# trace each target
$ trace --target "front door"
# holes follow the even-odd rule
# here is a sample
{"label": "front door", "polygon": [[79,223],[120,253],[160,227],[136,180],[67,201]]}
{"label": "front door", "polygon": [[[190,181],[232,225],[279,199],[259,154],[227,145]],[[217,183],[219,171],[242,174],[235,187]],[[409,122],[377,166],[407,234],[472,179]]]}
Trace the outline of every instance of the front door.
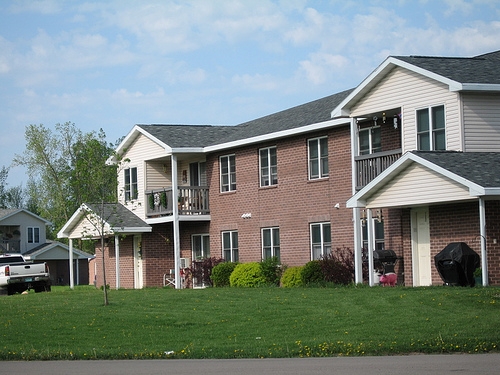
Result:
{"label": "front door", "polygon": [[412,253],[413,275],[413,286],[428,286],[432,284],[431,271],[430,238],[429,213],[428,207],[413,208],[411,216],[412,234]]}
{"label": "front door", "polygon": [[133,240],[134,252],[134,289],[143,289],[143,271],[142,248],[142,237],[139,235],[135,235]]}

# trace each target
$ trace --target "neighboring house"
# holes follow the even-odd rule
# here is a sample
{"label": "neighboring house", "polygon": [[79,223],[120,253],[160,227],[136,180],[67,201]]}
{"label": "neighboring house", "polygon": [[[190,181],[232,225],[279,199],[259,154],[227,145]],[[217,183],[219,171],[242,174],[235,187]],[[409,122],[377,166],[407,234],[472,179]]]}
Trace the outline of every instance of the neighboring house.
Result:
{"label": "neighboring house", "polygon": [[[46,240],[46,227],[50,222],[24,209],[0,209],[0,253],[20,253],[28,260],[36,262],[46,262],[49,266],[52,285],[69,285],[69,249],[67,245],[57,242]],[[89,284],[89,279],[88,260],[94,256],[75,249],[73,251],[75,279],[76,284]]]}
{"label": "neighboring house", "polygon": [[[498,199],[500,195],[496,159],[500,149],[500,51],[472,58],[408,57],[389,57],[356,88],[235,126],[136,125],[116,150],[126,161],[119,168],[120,207],[124,206],[122,224],[109,231],[114,240],[105,245],[105,263],[115,265],[107,280],[114,287],[162,286],[175,275],[175,287],[183,287],[180,269],[209,256],[242,262],[257,261],[274,255],[289,266],[304,264],[339,248],[349,248],[355,251],[356,281],[373,283],[373,273],[363,281],[362,264],[367,260],[372,265],[372,250],[391,249],[399,256],[397,271],[400,284],[420,285],[443,284],[433,264],[433,257],[450,242],[466,242],[482,256],[484,283],[500,284]],[[61,237],[82,238],[84,217],[77,212],[60,233]],[[142,223],[131,232],[131,223],[138,218]],[[102,284],[102,275],[97,272],[97,284]],[[481,168],[474,168],[479,157]],[[98,263],[102,254],[96,249]],[[194,279],[194,286],[203,286]]]}

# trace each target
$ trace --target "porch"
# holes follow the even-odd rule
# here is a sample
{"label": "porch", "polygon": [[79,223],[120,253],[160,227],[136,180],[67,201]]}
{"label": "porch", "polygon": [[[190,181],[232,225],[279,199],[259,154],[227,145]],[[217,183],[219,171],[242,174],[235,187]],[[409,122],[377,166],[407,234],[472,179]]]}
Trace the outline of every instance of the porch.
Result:
{"label": "porch", "polygon": [[146,209],[146,218],[152,218],[173,215],[174,205],[177,205],[178,215],[207,215],[210,213],[209,206],[209,189],[205,186],[179,186],[175,195],[171,187],[167,187],[160,189],[149,190],[145,192],[147,206]]}

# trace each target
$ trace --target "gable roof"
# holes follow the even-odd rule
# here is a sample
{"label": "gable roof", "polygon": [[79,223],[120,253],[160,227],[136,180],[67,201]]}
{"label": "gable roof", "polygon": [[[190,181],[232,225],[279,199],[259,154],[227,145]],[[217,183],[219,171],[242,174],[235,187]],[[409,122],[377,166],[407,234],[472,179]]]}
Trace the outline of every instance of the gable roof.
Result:
{"label": "gable roof", "polygon": [[500,61],[500,51],[493,52],[468,58],[458,57],[409,56],[390,56],[380,65],[335,108],[331,112],[331,117],[349,116],[351,107],[376,85],[391,71],[398,66],[438,81],[448,86],[450,91],[500,91],[500,69],[498,69]]}
{"label": "gable roof", "polygon": [[[347,207],[353,208],[366,206],[371,197],[408,168],[411,164],[416,163],[425,167],[465,187],[468,191],[470,197],[491,196],[500,196],[500,153],[492,152],[472,152],[444,151],[411,151],[406,153],[377,177],[347,201]],[[414,194],[418,194],[417,190]]]}
{"label": "gable roof", "polygon": [[343,100],[353,89],[350,89],[275,113],[257,119],[232,126],[211,125],[140,124],[135,126],[118,147],[116,151],[119,153],[128,147],[139,134],[143,134],[170,152],[185,149],[201,152],[217,150],[238,145],[252,143],[311,131],[327,126],[333,126],[347,123],[348,120],[331,120],[331,110]]}
{"label": "gable roof", "polygon": [[101,211],[100,204],[92,204],[84,203],[79,208],[66,223],[57,234],[57,238],[66,238],[70,237],[73,230],[83,220],[85,220],[85,215],[87,212],[91,212],[99,218],[103,218],[104,222],[109,228],[110,231],[114,233],[139,233],[150,232],[152,231],[152,227],[120,203],[105,203]]}
{"label": "gable roof", "polygon": [[[34,259],[43,260],[54,260],[69,259],[69,246],[60,242],[54,241],[49,241],[24,253],[23,256],[27,259],[36,260]],[[73,249],[74,259],[91,259],[95,257],[95,256],[74,248]]]}
{"label": "gable roof", "polygon": [[51,222],[45,219],[44,219],[37,215],[25,209],[0,209],[0,223],[3,219],[4,220],[21,212],[23,212],[31,216],[42,221],[47,225],[51,225]]}

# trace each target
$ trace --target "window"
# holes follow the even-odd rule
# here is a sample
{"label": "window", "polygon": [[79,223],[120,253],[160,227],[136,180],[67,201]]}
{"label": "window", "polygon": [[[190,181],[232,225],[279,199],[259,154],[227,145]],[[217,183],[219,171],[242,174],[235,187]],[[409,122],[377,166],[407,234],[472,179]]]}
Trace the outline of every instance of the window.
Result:
{"label": "window", "polygon": [[39,243],[40,241],[40,228],[36,227],[28,227],[27,229],[28,239],[28,243]]}
{"label": "window", "polygon": [[192,260],[198,260],[205,259],[210,257],[210,249],[209,234],[197,234],[192,236]]}
{"label": "window", "polygon": [[138,198],[138,193],[137,172],[137,168],[133,167],[135,168],[129,168],[124,170],[125,193],[125,201],[130,201]]}
{"label": "window", "polygon": [[437,106],[434,107],[418,110],[416,114],[418,143],[417,148],[424,151],[444,150],[446,149],[445,126],[445,113],[444,106]]}
{"label": "window", "polygon": [[312,260],[316,260],[331,253],[331,223],[315,223],[310,225],[311,247]]}
{"label": "window", "polygon": [[221,192],[236,191],[236,178],[235,157],[233,154],[228,156],[220,156],[220,176]]}
{"label": "window", "polygon": [[276,147],[272,147],[268,148],[260,149],[259,153],[260,155],[260,185],[261,187],[265,186],[276,185],[278,181],[277,180],[277,162]]}
{"label": "window", "polygon": [[274,227],[272,228],[266,228],[262,229],[262,245],[263,259],[267,259],[273,257],[280,258],[280,242],[279,227]]}
{"label": "window", "polygon": [[328,177],[329,173],[328,168],[328,138],[326,137],[311,139],[308,142],[309,169],[309,179],[315,179]]}
{"label": "window", "polygon": [[[383,221],[380,221],[376,219],[372,219],[374,220],[375,238],[375,243],[374,250],[384,250],[385,246],[384,241],[384,226]],[[362,227],[362,246],[363,248],[368,249],[368,232],[366,222]]]}
{"label": "window", "polygon": [[381,127],[369,127],[371,128],[359,129],[359,155],[363,155],[376,153],[381,151]]}
{"label": "window", "polygon": [[222,233],[222,254],[225,261],[236,262],[239,260],[238,245],[238,231],[226,231]]}

